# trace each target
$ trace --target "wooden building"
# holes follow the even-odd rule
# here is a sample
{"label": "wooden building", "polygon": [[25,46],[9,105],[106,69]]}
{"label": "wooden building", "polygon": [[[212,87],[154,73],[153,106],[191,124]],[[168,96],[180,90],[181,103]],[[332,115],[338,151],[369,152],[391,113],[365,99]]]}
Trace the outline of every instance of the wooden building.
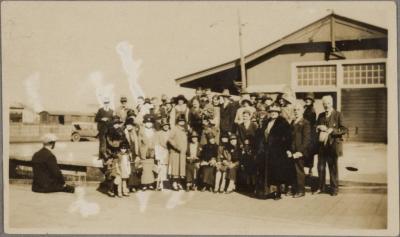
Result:
{"label": "wooden building", "polygon": [[95,114],[87,113],[73,112],[53,111],[43,111],[39,113],[40,117],[40,123],[43,124],[59,124],[63,125],[66,124],[70,124],[74,122],[94,122]]}
{"label": "wooden building", "polygon": [[14,102],[16,103],[11,103],[9,107],[9,118],[10,124],[23,124],[21,123],[27,124],[31,124],[38,123],[39,119],[39,115],[31,108],[21,103]]}
{"label": "wooden building", "polygon": [[[373,142],[387,142],[387,107],[386,68],[388,33],[386,29],[334,14],[331,14],[306,26],[244,57],[247,89],[250,92],[280,92],[286,87],[290,87],[296,94],[297,99],[302,99],[306,92],[314,92],[316,96],[316,106],[317,112],[322,111],[321,100],[323,95],[332,95],[334,99],[334,106],[344,114],[346,125],[349,129],[347,140]],[[232,93],[238,93],[241,80],[240,65],[240,59],[235,60],[176,79],[177,83],[183,87],[194,88],[201,86],[219,92],[224,88],[229,88]]]}

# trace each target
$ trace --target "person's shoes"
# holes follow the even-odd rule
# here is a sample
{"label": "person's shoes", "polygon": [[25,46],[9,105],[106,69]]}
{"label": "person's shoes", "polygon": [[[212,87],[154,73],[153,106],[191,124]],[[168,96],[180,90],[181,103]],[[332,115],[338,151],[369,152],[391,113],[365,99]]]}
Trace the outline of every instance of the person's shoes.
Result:
{"label": "person's shoes", "polygon": [[298,193],[293,196],[293,198],[298,198],[306,196],[305,195],[305,193],[303,192],[299,193]]}
{"label": "person's shoes", "polygon": [[214,189],[213,192],[215,194],[219,192],[218,190]]}
{"label": "person's shoes", "polygon": [[118,194],[117,196],[118,198],[122,198],[123,197],[122,194]]}
{"label": "person's shoes", "polygon": [[183,190],[183,189],[182,185],[178,183],[178,188],[179,190]]}
{"label": "person's shoes", "polygon": [[123,193],[123,196],[129,197],[130,196],[129,193]]}
{"label": "person's shoes", "polygon": [[201,192],[205,192],[207,188],[205,187],[204,186],[201,190]]}
{"label": "person's shoes", "polygon": [[330,195],[333,196],[337,196],[338,194],[338,192],[336,191],[332,191]]}
{"label": "person's shoes", "polygon": [[108,191],[107,194],[109,197],[115,197],[115,196],[114,192],[110,191]]}
{"label": "person's shoes", "polygon": [[142,187],[142,191],[146,191],[147,189],[147,187]]}
{"label": "person's shoes", "polygon": [[326,193],[325,190],[322,189],[318,189],[318,191],[317,189],[315,193],[318,194],[322,194]]}
{"label": "person's shoes", "polygon": [[284,194],[287,196],[294,196],[293,192],[290,190],[289,190]]}
{"label": "person's shoes", "polygon": [[224,190],[220,190],[219,193],[221,193],[221,194],[226,192],[222,191]]}
{"label": "person's shoes", "polygon": [[276,201],[281,199],[281,193],[274,192],[273,199],[273,200],[277,200]]}

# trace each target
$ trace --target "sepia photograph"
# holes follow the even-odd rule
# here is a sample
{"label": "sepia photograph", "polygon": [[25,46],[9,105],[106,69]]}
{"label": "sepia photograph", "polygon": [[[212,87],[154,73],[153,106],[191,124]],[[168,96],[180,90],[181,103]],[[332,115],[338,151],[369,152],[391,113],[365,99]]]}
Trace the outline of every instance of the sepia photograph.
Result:
{"label": "sepia photograph", "polygon": [[1,48],[3,139],[3,213],[4,231],[8,234],[72,234],[197,235],[399,236],[399,171],[398,144],[397,5],[392,1],[100,1],[1,1]]}

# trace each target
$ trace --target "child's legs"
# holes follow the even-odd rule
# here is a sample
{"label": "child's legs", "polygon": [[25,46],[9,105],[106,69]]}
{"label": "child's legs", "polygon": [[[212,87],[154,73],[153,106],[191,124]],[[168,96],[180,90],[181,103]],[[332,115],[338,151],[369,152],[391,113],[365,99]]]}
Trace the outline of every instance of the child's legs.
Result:
{"label": "child's legs", "polygon": [[221,181],[222,173],[220,170],[217,170],[215,178],[215,181],[214,190],[219,190]]}
{"label": "child's legs", "polygon": [[125,194],[129,193],[129,191],[127,185],[127,179],[122,179],[122,193]]}
{"label": "child's legs", "polygon": [[219,186],[223,189],[221,190],[219,191],[224,191],[225,190],[226,182],[226,173],[224,170],[222,173],[221,181],[221,185]]}

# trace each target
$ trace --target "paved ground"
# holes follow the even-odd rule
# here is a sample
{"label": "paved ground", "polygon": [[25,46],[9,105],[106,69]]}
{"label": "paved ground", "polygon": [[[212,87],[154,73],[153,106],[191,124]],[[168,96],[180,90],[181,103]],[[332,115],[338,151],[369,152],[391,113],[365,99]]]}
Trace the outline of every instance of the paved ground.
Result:
{"label": "paved ground", "polygon": [[[235,193],[229,195],[195,192],[139,192],[127,198],[110,198],[96,191],[96,186],[90,184],[84,188],[86,195],[80,197],[76,194],[41,194],[31,193],[29,185],[11,184],[9,195],[9,226],[19,231],[25,228],[41,233],[55,233],[62,229],[70,233],[131,233],[170,234],[174,233],[187,234],[272,234],[276,233],[309,234],[313,230],[318,234],[337,233],[344,230],[375,229],[385,229],[387,224],[387,181],[386,144],[347,143],[344,148],[345,156],[340,158],[339,165],[341,192],[336,198],[326,195],[312,195],[308,193],[305,198],[297,199],[286,197],[279,201],[267,200],[259,200]],[[96,152],[97,142],[62,143],[56,152],[59,159],[69,162],[91,162]],[[11,154],[28,154],[38,147],[30,145],[19,144],[11,147]],[[359,168],[356,172],[346,170],[348,166]]]}
{"label": "paved ground", "polygon": [[387,195],[383,193],[370,193],[346,192],[334,197],[325,194],[315,195],[308,194],[305,198],[297,199],[286,197],[279,201],[269,200],[258,200],[237,193],[229,194],[219,194],[196,192],[187,193],[182,191],[178,192],[168,191],[164,193],[151,191],[136,193],[124,198],[110,198],[97,192],[94,186],[85,187],[86,195],[79,199],[77,194],[41,194],[31,193],[29,185],[20,185],[12,184],[10,188],[10,228],[27,228],[44,233],[54,233],[61,229],[71,233],[89,232],[93,233],[134,233],[167,234],[177,233],[184,234],[202,234],[206,233],[221,234],[271,234],[279,232],[289,232],[300,234],[304,231],[318,230],[322,233],[360,229],[379,229],[386,228]]}

